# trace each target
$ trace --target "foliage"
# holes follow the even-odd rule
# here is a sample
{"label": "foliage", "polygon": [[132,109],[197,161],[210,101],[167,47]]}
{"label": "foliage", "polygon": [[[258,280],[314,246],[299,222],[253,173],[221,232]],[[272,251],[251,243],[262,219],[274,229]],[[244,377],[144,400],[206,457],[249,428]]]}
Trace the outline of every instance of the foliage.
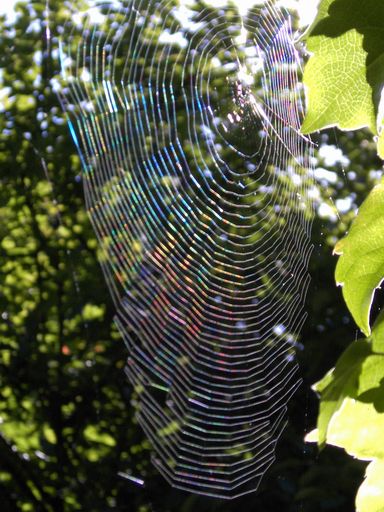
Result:
{"label": "foliage", "polygon": [[[32,2],[18,6],[19,16],[14,27],[2,25],[0,45],[1,49],[2,85],[7,93],[0,122],[1,226],[1,285],[0,368],[2,376],[0,418],[1,474],[0,472],[2,510],[100,510],[115,504],[120,487],[123,501],[127,494],[123,481],[115,476],[135,457],[133,449],[142,450],[141,437],[129,419],[130,409],[125,382],[120,370],[124,364],[124,350],[112,322],[113,311],[97,264],[95,240],[84,210],[82,187],[79,178],[80,164],[72,149],[72,144],[57,99],[47,79],[58,70],[58,63],[44,36],[44,2]],[[57,29],[69,17],[61,1],[50,2],[51,15],[57,21],[52,30],[52,44],[57,44]],[[85,482],[104,481],[105,488],[88,486]]]}
{"label": "foliage", "polygon": [[323,0],[320,4],[318,15],[306,38],[307,49],[313,53],[305,68],[304,81],[308,91],[308,113],[302,127],[303,132],[308,133],[336,125],[342,129],[355,129],[368,126],[374,134],[380,134],[379,152],[384,157],[382,126],[383,121],[380,109],[381,90],[384,79],[384,4],[375,0]]}
{"label": "foliage", "polygon": [[383,482],[384,480],[384,463],[380,460],[375,459],[368,467],[365,481],[359,490],[356,499],[356,504],[357,510],[372,510],[379,511],[383,510],[384,494]]}
{"label": "foliage", "polygon": [[[375,293],[384,278],[384,187],[382,182],[374,188],[362,205],[347,235],[335,245],[334,253],[340,255],[335,274],[337,284],[342,286],[344,299],[355,321],[367,338],[353,342],[342,355],[332,370],[313,387],[321,396],[317,430],[308,435],[309,440],[317,440],[321,447],[326,443],[344,448],[349,454],[360,459],[372,461],[367,468],[366,479],[357,494],[356,503],[357,510],[363,512],[383,511],[384,507],[384,497],[382,488],[384,455],[382,444],[382,434],[384,427],[384,315],[379,313],[371,331],[371,318],[380,307],[380,297]],[[308,90],[308,113],[302,128],[305,133],[335,125],[343,129],[355,129],[366,126],[379,135],[378,152],[384,158],[382,126],[383,122],[380,104],[384,75],[383,45],[384,7],[383,3],[367,0],[354,1],[334,0],[324,0],[320,3],[318,15],[307,36],[308,49],[313,53],[304,71],[304,80]]]}
{"label": "foliage", "polygon": [[368,336],[371,332],[370,325],[370,313],[375,291],[380,285],[383,278],[384,258],[384,182],[374,188],[359,210],[359,214],[353,224],[347,236],[338,242],[333,253],[340,255],[335,274],[337,283],[343,287],[343,295],[348,307],[360,329]]}
{"label": "foliage", "polygon": [[307,440],[316,441],[321,445],[326,443],[343,448],[351,455],[360,459],[374,461],[367,467],[367,479],[359,490],[357,498],[357,510],[366,511],[378,511],[383,509],[382,481],[381,479],[384,456],[383,446],[380,442],[384,426],[384,353],[381,351],[383,347],[383,315],[380,315],[374,326],[371,338],[353,342],[342,355],[335,366],[314,388],[321,396],[321,401],[318,422],[318,429],[307,436]]}
{"label": "foliage", "polygon": [[[317,165],[336,177],[332,180],[318,180],[315,192],[321,194],[316,206],[328,199],[329,205],[352,197],[351,207],[341,215],[341,220],[317,217],[314,228],[315,249],[311,264],[312,286],[308,301],[309,319],[302,334],[306,345],[299,357],[305,384],[292,401],[289,426],[279,444],[278,457],[257,494],[231,504],[204,500],[173,491],[156,473],[150,463],[150,447],[136,423],[131,404],[136,399],[123,374],[125,350],[112,323],[113,310],[97,261],[95,239],[84,210],[79,162],[50,81],[58,73],[57,38],[70,14],[63,0],[49,0],[51,41],[46,40],[46,0],[34,0],[18,7],[19,16],[13,28],[0,20],[0,51],[1,85],[7,93],[3,98],[0,119],[0,187],[1,242],[0,347],[1,398],[0,413],[0,501],[2,510],[96,511],[165,512],[254,510],[273,511],[350,511],[363,467],[358,461],[351,460],[339,450],[328,447],[318,455],[315,449],[303,444],[302,431],[314,424],[316,403],[307,391],[308,383],[319,378],[344,349],[354,330],[341,299],[332,291],[334,263],[330,249],[348,228],[356,204],[360,204],[374,183],[378,164],[373,145],[364,133],[342,134],[336,143],[350,160],[343,175],[340,161],[329,164],[317,154]],[[380,331],[374,327],[369,345],[372,357],[383,351]],[[318,141],[331,148],[336,144],[334,132],[327,132]],[[129,473],[145,480],[144,488],[117,475]],[[378,472],[369,470],[368,486],[375,486]],[[368,493],[362,487],[357,498],[364,501]],[[203,3],[196,3],[196,13],[205,7]],[[75,12],[81,2],[72,1],[72,7]],[[186,124],[180,111],[180,124]]]}

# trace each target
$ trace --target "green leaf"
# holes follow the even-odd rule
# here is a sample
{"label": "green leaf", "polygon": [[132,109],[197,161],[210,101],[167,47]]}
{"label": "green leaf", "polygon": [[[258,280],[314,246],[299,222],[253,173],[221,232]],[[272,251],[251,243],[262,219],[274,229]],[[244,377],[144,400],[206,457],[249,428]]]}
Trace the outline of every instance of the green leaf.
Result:
{"label": "green leaf", "polygon": [[384,412],[384,354],[377,355],[375,354],[370,356],[363,362],[360,375],[356,398],[359,402],[373,406],[374,410],[382,416]]}
{"label": "green leaf", "polygon": [[338,411],[333,415],[329,423],[327,434],[327,444],[343,448],[351,455],[362,460],[371,460],[377,457],[384,458],[384,446],[382,440],[384,429],[384,414],[378,412],[372,403],[365,403],[350,397],[346,397]]}
{"label": "green leaf", "polygon": [[380,157],[380,158],[384,159],[384,130],[382,130],[379,136],[378,141],[378,154]]}
{"label": "green leaf", "polygon": [[116,445],[115,439],[107,433],[103,432],[102,433],[96,425],[88,425],[84,430],[84,436],[86,440],[93,443],[97,443],[112,447]]}
{"label": "green leaf", "polygon": [[16,98],[17,107],[20,112],[25,112],[29,110],[33,110],[36,106],[36,102],[35,98],[31,95],[18,94]]}
{"label": "green leaf", "polygon": [[326,17],[327,17],[329,8],[331,4],[332,4],[334,0],[321,0],[319,4],[317,14],[314,20],[311,25],[307,30],[305,34],[306,37],[311,34],[314,28],[319,22],[321,20]]}
{"label": "green leaf", "polygon": [[314,390],[321,394],[321,399],[317,425],[318,431],[318,440],[319,446],[323,446],[328,438],[328,430],[329,424],[333,416],[342,405],[345,397],[349,395],[356,395],[358,387],[358,380],[363,362],[371,352],[371,346],[366,340],[360,340],[352,343],[342,355],[337,363],[335,368],[328,373],[324,378],[313,386]]}
{"label": "green leaf", "polygon": [[324,0],[320,3],[318,16],[306,35],[307,49],[313,54],[304,69],[304,82],[307,93],[308,112],[302,127],[302,133],[309,133],[335,125],[346,130],[368,126],[374,134],[378,133],[377,121],[382,85],[384,81],[384,3],[376,0]]}
{"label": "green leaf", "polygon": [[52,444],[56,444],[57,442],[57,438],[55,432],[48,424],[44,424],[43,429],[44,436],[47,441]]}
{"label": "green leaf", "polygon": [[363,459],[371,460],[377,457],[384,458],[384,446],[381,440],[384,424],[384,354],[373,354],[371,341],[361,340],[351,344],[343,354],[332,371],[327,374],[321,381],[314,386],[315,390],[321,394],[320,413],[319,411],[317,430],[307,436],[307,441],[317,441],[321,447],[325,442],[343,448],[353,456]]}
{"label": "green leaf", "polygon": [[384,276],[384,182],[375,187],[361,207],[357,217],[353,223],[349,234],[336,245],[334,253],[340,255],[335,274],[336,282],[343,287],[343,295],[347,305],[357,324],[368,337],[371,331],[369,317],[375,289],[379,287]]}
{"label": "green leaf", "polygon": [[357,512],[384,512],[384,488],[383,484],[384,480],[384,460],[377,459],[371,462],[367,467],[365,481],[360,487],[356,499],[356,508]]}
{"label": "green leaf", "polygon": [[361,395],[369,391],[373,391],[375,387],[379,386],[381,382],[384,378],[384,355],[371,354],[363,362],[361,368],[357,390],[359,400]]}
{"label": "green leaf", "polygon": [[384,311],[382,311],[377,318],[374,325],[372,329],[372,333],[371,338],[373,351],[379,353],[384,353]]}
{"label": "green leaf", "polygon": [[87,321],[102,320],[104,316],[105,312],[105,308],[104,305],[100,306],[99,306],[87,303],[84,307],[82,313],[83,319]]}

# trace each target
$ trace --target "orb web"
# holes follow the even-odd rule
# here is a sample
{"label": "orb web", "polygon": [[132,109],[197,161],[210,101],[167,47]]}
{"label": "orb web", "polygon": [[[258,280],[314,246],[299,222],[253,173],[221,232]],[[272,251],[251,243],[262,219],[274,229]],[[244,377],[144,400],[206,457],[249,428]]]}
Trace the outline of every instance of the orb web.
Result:
{"label": "orb web", "polygon": [[311,143],[299,133],[302,112],[302,90],[297,78],[300,61],[293,43],[289,16],[267,3],[242,16],[232,7],[191,12],[172,3],[134,0],[99,4],[73,22],[73,29],[62,36],[61,56],[64,84],[60,94],[83,165],[83,180],[87,210],[98,239],[101,264],[115,304],[117,325],[128,349],[126,373],[135,390],[137,418],[154,448],[153,463],[172,486],[191,492],[228,499],[256,490],[262,477],[275,458],[275,447],[286,421],[287,403],[299,384],[294,352],[303,318],[303,305],[308,284],[307,265],[311,250],[309,241],[312,212],[309,192],[311,187]]}

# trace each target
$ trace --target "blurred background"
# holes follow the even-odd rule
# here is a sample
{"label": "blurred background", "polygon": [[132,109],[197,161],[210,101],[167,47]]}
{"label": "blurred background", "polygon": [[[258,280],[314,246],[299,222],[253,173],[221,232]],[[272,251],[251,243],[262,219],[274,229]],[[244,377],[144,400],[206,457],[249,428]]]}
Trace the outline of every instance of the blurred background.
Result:
{"label": "blurred background", "polygon": [[[318,401],[310,386],[326,373],[346,346],[357,337],[357,332],[334,282],[335,259],[332,255],[333,246],[346,232],[358,206],[382,174],[374,143],[366,132],[343,133],[330,130],[315,137],[315,217],[312,237],[314,249],[310,265],[311,283],[306,306],[308,316],[300,338],[298,357],[303,383],[289,405],[289,423],[278,445],[277,459],[266,475],[257,493],[229,502],[194,496],[170,488],[150,464],[151,447],[135,421],[133,408],[134,394],[123,372],[127,352],[113,322],[114,309],[97,260],[97,244],[84,207],[80,163],[55,91],[59,69],[58,39],[72,13],[87,8],[87,0],[32,0],[1,5],[0,32],[0,269],[1,274],[0,297],[0,511],[102,511],[155,512],[233,511],[353,511],[355,495],[366,465],[349,457],[341,450],[327,446],[320,454],[314,445],[304,443],[305,434],[315,427]],[[302,29],[314,17],[316,2],[284,2],[291,9],[296,30]],[[208,5],[198,1],[189,7],[197,15]],[[210,2],[209,9],[220,8]]]}

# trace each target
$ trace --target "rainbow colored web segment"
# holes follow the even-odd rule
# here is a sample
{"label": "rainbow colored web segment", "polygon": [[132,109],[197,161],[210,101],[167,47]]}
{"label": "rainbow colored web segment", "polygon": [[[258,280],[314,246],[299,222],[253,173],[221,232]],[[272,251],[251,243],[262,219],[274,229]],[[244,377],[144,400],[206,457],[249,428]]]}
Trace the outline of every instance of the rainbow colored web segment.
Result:
{"label": "rainbow colored web segment", "polygon": [[101,4],[73,23],[72,31],[63,35],[62,61],[65,86],[60,93],[83,164],[83,180],[87,209],[98,239],[102,267],[115,303],[117,324],[128,349],[126,372],[134,391],[138,419],[153,446],[153,462],[171,485],[189,492],[229,499],[256,490],[261,479],[275,457],[275,447],[285,423],[287,403],[299,384],[295,354],[297,335],[304,319],[303,306],[308,283],[307,265],[310,254],[311,203],[308,192],[311,186],[311,143],[299,133],[302,116],[302,89],[297,77],[300,60],[293,44],[289,17],[268,3],[241,16],[232,7],[191,12],[173,2],[139,1],[134,0]]}

